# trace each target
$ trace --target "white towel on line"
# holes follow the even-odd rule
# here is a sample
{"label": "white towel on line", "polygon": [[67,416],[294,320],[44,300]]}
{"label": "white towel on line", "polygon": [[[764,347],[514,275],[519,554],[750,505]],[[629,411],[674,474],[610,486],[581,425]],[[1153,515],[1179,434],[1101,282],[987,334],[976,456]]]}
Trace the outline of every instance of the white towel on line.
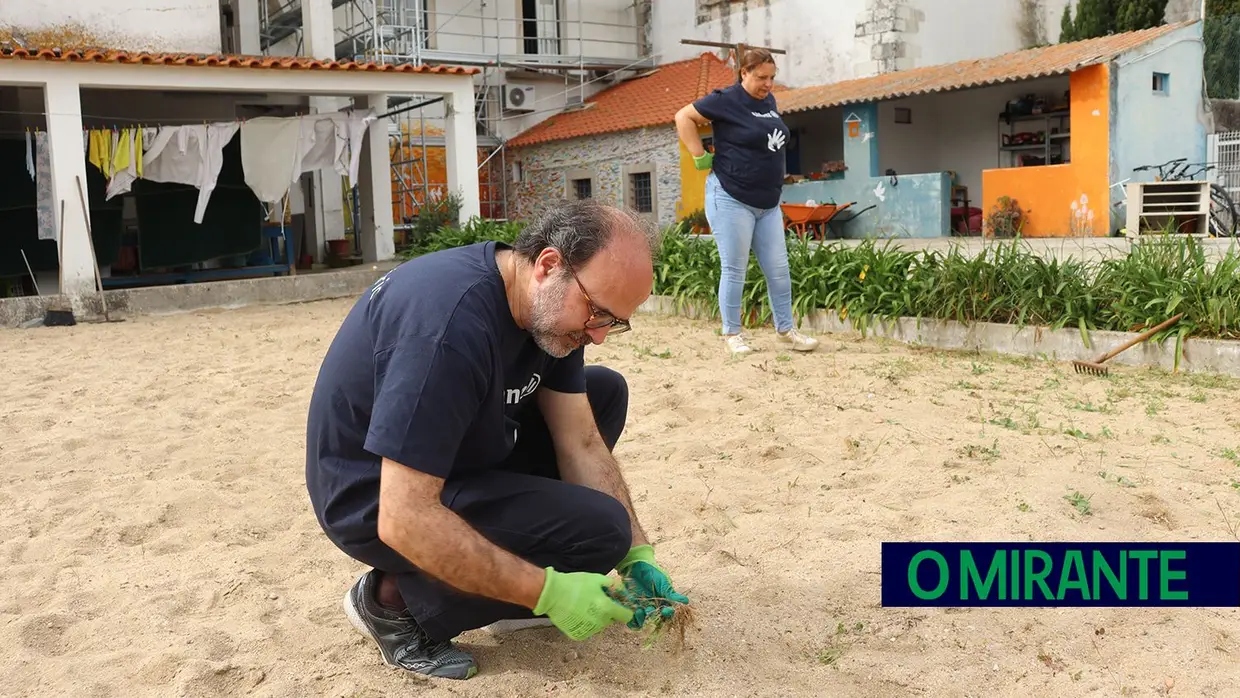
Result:
{"label": "white towel on line", "polygon": [[200,190],[194,220],[195,224],[201,224],[212,192],[217,182],[223,162],[222,151],[238,131],[240,125],[234,122],[160,128],[143,155],[143,178],[151,181],[193,185]]}

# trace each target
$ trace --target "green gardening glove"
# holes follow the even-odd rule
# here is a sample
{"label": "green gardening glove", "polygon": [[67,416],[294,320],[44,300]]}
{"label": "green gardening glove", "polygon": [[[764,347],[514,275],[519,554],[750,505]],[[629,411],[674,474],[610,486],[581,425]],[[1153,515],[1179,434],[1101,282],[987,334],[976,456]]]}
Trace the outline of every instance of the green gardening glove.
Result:
{"label": "green gardening glove", "polygon": [[713,154],[706,150],[701,156],[693,156],[694,166],[699,170],[709,170],[713,164]]}
{"label": "green gardening glove", "polygon": [[606,589],[617,587],[616,581],[608,576],[585,572],[561,573],[547,566],[544,587],[533,613],[537,615],[545,615],[566,635],[575,640],[584,640],[601,631],[614,622],[627,622],[631,620],[633,612],[607,595]]}
{"label": "green gardening glove", "polygon": [[670,579],[665,571],[655,563],[653,547],[647,544],[633,547],[622,561],[615,568],[624,578],[629,596],[649,600],[637,607],[627,625],[634,630],[640,629],[647,619],[659,614],[669,619],[675,612],[670,603],[675,602],[689,604],[688,598],[674,590]]}

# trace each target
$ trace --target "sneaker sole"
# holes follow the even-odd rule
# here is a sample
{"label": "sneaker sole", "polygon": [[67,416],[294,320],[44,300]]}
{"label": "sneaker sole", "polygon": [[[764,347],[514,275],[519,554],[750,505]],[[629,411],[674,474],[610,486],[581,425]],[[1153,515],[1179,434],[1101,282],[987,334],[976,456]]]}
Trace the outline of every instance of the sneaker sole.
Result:
{"label": "sneaker sole", "polygon": [[483,627],[482,629],[494,635],[505,635],[521,631],[530,629],[554,627],[554,625],[548,618],[534,618],[530,619],[506,619],[498,621]]}
{"label": "sneaker sole", "polygon": [[374,637],[370,629],[357,611],[352,598],[356,584],[345,593],[342,603],[344,612],[352,627],[360,634],[376,646],[379,650],[384,663],[389,666],[414,675],[429,678],[443,678],[457,680],[468,680],[477,674],[479,668],[475,665],[470,667],[464,677],[448,677],[412,672],[394,662],[384,650],[382,646]]}

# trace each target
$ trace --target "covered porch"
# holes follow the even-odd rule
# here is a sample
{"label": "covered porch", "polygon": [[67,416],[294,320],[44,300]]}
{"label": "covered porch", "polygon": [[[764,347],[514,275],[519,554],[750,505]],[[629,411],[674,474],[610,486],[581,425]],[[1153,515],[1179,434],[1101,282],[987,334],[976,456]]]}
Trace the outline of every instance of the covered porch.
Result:
{"label": "covered porch", "polygon": [[[359,259],[369,264],[393,258],[395,249],[388,111],[391,99],[407,95],[440,94],[450,109],[445,136],[448,187],[462,198],[462,219],[480,213],[472,69],[327,62],[287,57],[199,56],[21,49],[0,54],[0,215],[8,242],[0,247],[0,272],[20,294],[83,296],[113,288],[295,273],[294,248],[318,258],[334,236],[323,220],[332,213],[349,221]],[[307,232],[292,236],[290,219],[304,211]],[[147,262],[134,276],[135,255]],[[260,134],[279,135],[280,147]]]}
{"label": "covered porch", "polygon": [[[1111,106],[1116,98],[1114,59],[1161,40],[1176,42],[1192,35],[1183,25],[1166,25],[1152,29],[1010,53],[995,57],[909,70],[776,94],[785,121],[792,130],[783,200],[791,224],[825,204],[842,207],[828,224],[797,231],[828,237],[930,238],[983,235],[1041,237],[1099,236],[1110,234],[1112,213],[1108,200],[1116,117]],[[1175,62],[1178,78],[1192,82],[1192,57],[1164,50],[1152,51],[1158,62]],[[1179,138],[1169,139],[1159,153],[1187,145]],[[1189,118],[1181,108],[1171,118]]]}

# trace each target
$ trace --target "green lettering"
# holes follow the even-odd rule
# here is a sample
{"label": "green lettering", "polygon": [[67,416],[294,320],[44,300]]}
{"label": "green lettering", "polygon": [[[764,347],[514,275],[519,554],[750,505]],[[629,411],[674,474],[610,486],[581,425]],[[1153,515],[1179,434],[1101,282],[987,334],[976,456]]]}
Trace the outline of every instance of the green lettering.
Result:
{"label": "green lettering", "polygon": [[[932,550],[923,550],[914,555],[909,563],[908,574],[909,589],[920,599],[924,600],[937,599],[947,589],[950,576],[946,559],[939,553]],[[928,559],[933,561],[939,567],[939,581],[933,591],[928,592],[919,584],[917,571],[921,562]]]}
{"label": "green lettering", "polygon": [[1021,574],[1020,557],[1020,550],[1010,550],[1011,557],[1010,594],[1010,599],[1020,599],[1020,578]]}
{"label": "green lettering", "polygon": [[[1063,567],[1061,571],[1058,590],[1056,600],[1061,601],[1065,599],[1065,592],[1069,589],[1075,589],[1079,591],[1083,600],[1090,600],[1090,594],[1081,552],[1077,550],[1069,550],[1066,554]],[[1069,580],[1069,575],[1074,572],[1074,580]]]}
{"label": "green lettering", "polygon": [[1140,551],[1129,551],[1129,557],[1140,561],[1138,580],[1139,582],[1139,598],[1146,601],[1149,597],[1149,562],[1159,554],[1155,551],[1144,550]]}
{"label": "green lettering", "polygon": [[1160,600],[1188,600],[1188,591],[1170,591],[1168,582],[1172,580],[1186,580],[1186,571],[1182,570],[1171,571],[1169,561],[1173,559],[1182,560],[1186,558],[1186,551],[1182,550],[1160,552]]}
{"label": "green lettering", "polygon": [[971,552],[967,550],[961,550],[961,565],[962,569],[960,593],[960,600],[967,600],[971,581],[973,588],[978,590],[978,600],[984,600],[988,598],[992,584],[998,579],[998,594],[1000,599],[1006,599],[1006,589],[1005,585],[1006,573],[1005,554],[1001,551],[993,556],[984,582],[979,579],[979,572]]}
{"label": "green lettering", "polygon": [[[1025,550],[1024,560],[1026,573],[1024,588],[1024,600],[1033,600],[1033,584],[1037,584],[1041,588],[1044,599],[1049,600],[1054,599],[1053,595],[1045,581],[1051,570],[1052,562],[1051,556],[1043,550]],[[1041,560],[1043,567],[1040,571],[1034,571],[1033,566],[1034,559]]]}
{"label": "green lettering", "polygon": [[1118,579],[1102,551],[1095,550],[1093,554],[1093,595],[1096,600],[1101,598],[1100,581],[1100,573],[1106,576],[1119,601],[1127,600],[1127,570],[1128,566],[1127,551],[1120,551],[1119,570]]}

